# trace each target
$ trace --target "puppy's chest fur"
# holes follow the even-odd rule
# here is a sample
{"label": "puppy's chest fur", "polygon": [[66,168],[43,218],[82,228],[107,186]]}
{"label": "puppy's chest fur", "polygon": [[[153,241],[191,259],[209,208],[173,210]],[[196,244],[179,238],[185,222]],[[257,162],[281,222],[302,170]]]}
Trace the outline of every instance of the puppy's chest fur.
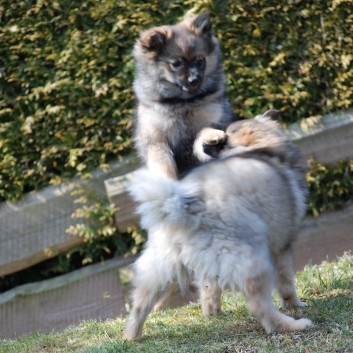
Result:
{"label": "puppy's chest fur", "polygon": [[142,157],[143,157],[149,145],[166,144],[169,148],[177,165],[177,170],[181,173],[199,163],[193,154],[193,143],[198,132],[203,128],[217,123],[221,120],[223,113],[223,109],[222,102],[215,102],[202,102],[198,104],[177,105],[163,104],[156,103],[154,106],[148,106],[143,104],[139,104],[138,109],[136,139],[137,147]]}

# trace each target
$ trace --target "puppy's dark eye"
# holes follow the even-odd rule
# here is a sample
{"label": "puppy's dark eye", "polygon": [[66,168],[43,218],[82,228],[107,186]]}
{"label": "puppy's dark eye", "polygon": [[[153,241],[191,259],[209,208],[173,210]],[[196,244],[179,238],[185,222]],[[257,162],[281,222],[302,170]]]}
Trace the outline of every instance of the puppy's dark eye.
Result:
{"label": "puppy's dark eye", "polygon": [[171,61],[170,65],[172,69],[177,69],[181,67],[182,63],[182,61],[180,60],[176,60],[172,62]]}
{"label": "puppy's dark eye", "polygon": [[204,69],[205,65],[205,59],[203,58],[198,58],[195,62],[196,67],[200,69]]}

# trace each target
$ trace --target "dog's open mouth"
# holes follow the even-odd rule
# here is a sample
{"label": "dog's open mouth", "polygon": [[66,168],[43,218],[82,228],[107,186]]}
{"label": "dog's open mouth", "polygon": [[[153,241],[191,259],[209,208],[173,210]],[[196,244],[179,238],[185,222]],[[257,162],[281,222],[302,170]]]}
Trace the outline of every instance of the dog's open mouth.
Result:
{"label": "dog's open mouth", "polygon": [[194,94],[198,92],[200,85],[201,84],[190,86],[188,86],[177,83],[176,85],[182,92],[190,94]]}

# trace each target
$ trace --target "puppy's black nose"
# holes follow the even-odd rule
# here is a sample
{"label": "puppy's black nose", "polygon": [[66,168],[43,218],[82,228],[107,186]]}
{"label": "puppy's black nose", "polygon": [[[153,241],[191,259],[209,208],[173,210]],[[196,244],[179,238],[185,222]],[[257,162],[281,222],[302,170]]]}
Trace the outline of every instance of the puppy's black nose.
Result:
{"label": "puppy's black nose", "polygon": [[198,84],[200,80],[200,76],[198,75],[191,75],[187,78],[189,79],[187,80],[189,85],[193,86]]}

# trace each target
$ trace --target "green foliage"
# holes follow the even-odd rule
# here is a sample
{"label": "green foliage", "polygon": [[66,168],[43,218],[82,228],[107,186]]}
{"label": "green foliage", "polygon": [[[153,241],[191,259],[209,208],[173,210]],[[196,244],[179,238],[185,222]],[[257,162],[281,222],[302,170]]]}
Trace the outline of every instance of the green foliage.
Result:
{"label": "green foliage", "polygon": [[[143,233],[137,229],[132,227],[125,232],[121,232],[115,224],[114,219],[114,215],[116,211],[114,205],[109,203],[106,198],[97,194],[89,183],[85,183],[77,186],[73,192],[73,194],[80,196],[75,202],[83,205],[73,213],[71,217],[81,219],[82,223],[70,226],[67,230],[68,233],[83,238],[84,242],[92,245],[92,249],[97,245],[96,253],[105,252],[110,253],[110,249],[105,244],[104,239],[113,239],[114,243],[114,255],[121,255],[129,253],[135,254],[140,251],[145,239]],[[94,262],[93,258],[88,258],[83,262]]]}
{"label": "green foliage", "polygon": [[151,26],[176,22],[188,12],[210,11],[216,32],[222,43],[230,98],[234,110],[239,116],[248,117],[273,107],[281,109],[284,121],[291,122],[314,115],[320,115],[353,105],[353,42],[351,34],[353,15],[350,1],[336,0],[331,2],[317,1],[300,1],[274,2],[269,0],[233,1],[190,0],[182,1],[153,1],[71,0],[54,1],[44,0],[2,0],[0,8],[0,200],[20,198],[24,193],[67,178],[85,173],[113,159],[121,158],[132,150],[131,130],[135,98],[132,91],[134,70],[131,52],[134,41],[141,30]]}
{"label": "green foliage", "polygon": [[316,216],[325,211],[343,208],[346,202],[353,199],[353,161],[342,161],[332,166],[328,167],[313,161],[311,163],[311,167],[307,174],[307,181],[309,188],[309,195],[308,204],[309,214]]}
{"label": "green foliage", "polygon": [[216,16],[217,30],[224,45],[225,68],[227,73],[232,104],[236,111],[242,116],[252,116],[265,108],[278,108],[282,110],[284,119],[289,123],[307,117],[352,106],[353,98],[352,80],[353,76],[353,43],[350,33],[353,21],[353,11],[350,3],[342,1],[327,2],[323,1],[294,1],[276,2],[265,0],[252,0],[250,1],[228,1],[224,9],[220,2],[214,2],[214,9],[219,14],[223,11],[223,16]]}
{"label": "green foliage", "polygon": [[81,196],[74,202],[77,203],[82,204],[82,207],[77,209],[71,217],[76,218],[86,219],[86,224],[79,224],[74,226],[70,226],[67,232],[69,233],[83,238],[85,242],[93,242],[98,236],[109,237],[116,233],[117,229],[114,224],[113,219],[115,209],[113,205],[107,203],[106,199],[99,195],[95,194],[90,185],[78,185],[72,194]]}

